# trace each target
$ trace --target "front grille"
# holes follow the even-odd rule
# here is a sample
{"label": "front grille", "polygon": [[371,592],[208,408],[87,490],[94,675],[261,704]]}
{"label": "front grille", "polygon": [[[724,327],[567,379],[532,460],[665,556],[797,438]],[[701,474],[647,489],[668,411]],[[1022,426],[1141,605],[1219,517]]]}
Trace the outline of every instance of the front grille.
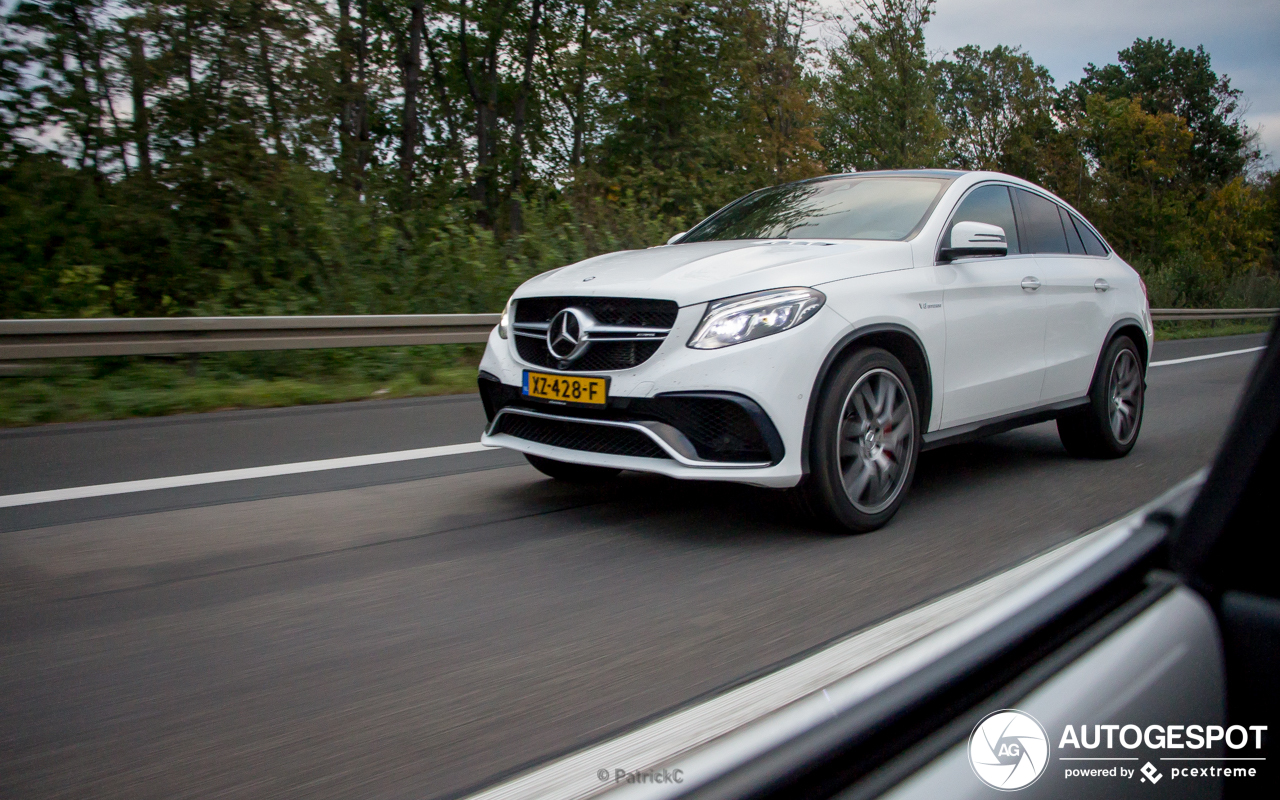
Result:
{"label": "front grille", "polygon": [[[545,297],[517,299],[514,306],[513,330],[518,355],[522,360],[535,366],[575,372],[611,371],[631,369],[648,360],[660,347],[667,331],[674,325],[679,309],[675,301],[646,299],[585,297]],[[649,329],[645,334],[609,334],[611,341],[594,341],[585,352],[573,362],[560,362],[547,348],[545,333],[547,325],[558,312],[570,306],[586,310],[602,325]]]}
{"label": "front grille", "polygon": [[653,458],[668,458],[667,454],[645,434],[632,429],[534,417],[510,413],[502,415],[494,433],[505,433],[524,440],[572,450],[627,456]]}
{"label": "front grille", "polygon": [[[661,340],[622,342],[596,342],[580,358],[564,367],[564,371],[586,372],[630,369],[642,363],[652,356],[662,344]],[[547,348],[545,339],[525,336],[516,336],[517,351],[523,360],[537,366],[561,370],[560,362],[551,355]]]}
{"label": "front grille", "polygon": [[573,306],[588,310],[602,323],[610,325],[622,325],[661,328],[669,329],[675,324],[679,306],[674,301],[649,299],[586,297],[543,297],[518,299],[515,304],[514,323],[547,323],[561,310]]}

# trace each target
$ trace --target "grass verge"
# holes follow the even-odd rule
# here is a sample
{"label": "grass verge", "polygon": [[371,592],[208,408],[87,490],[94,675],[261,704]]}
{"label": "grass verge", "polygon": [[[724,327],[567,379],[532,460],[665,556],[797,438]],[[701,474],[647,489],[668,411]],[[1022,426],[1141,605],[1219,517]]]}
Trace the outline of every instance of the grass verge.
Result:
{"label": "grass verge", "polygon": [[1166,321],[1154,322],[1156,341],[1262,333],[1266,333],[1271,329],[1272,321],[1267,319],[1258,320],[1176,321]]}
{"label": "grass verge", "polygon": [[[476,390],[476,370],[482,350],[479,346],[438,346],[390,349],[380,348],[301,352],[209,354],[195,359],[123,358],[49,362],[36,366],[49,374],[0,377],[0,428],[60,422],[119,419],[243,408],[263,408],[393,398],[471,393]],[[1268,332],[1270,320],[1156,322],[1157,341]]]}
{"label": "grass verge", "polygon": [[35,366],[44,373],[0,378],[0,428],[59,422],[105,420],[249,408],[262,408],[392,398],[469,393],[475,391],[479,348],[441,345],[433,348],[403,348],[400,352],[364,353],[328,351],[305,353],[212,354],[193,359],[122,358],[48,362]]}

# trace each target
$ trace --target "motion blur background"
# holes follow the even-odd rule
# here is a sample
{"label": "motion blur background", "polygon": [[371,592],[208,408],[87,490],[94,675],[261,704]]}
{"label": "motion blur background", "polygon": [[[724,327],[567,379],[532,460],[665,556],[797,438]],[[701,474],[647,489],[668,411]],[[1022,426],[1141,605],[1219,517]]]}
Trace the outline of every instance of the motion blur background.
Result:
{"label": "motion blur background", "polygon": [[[1279,307],[1280,184],[1268,146],[1280,101],[1274,61],[1280,14],[1274,3],[1014,3],[992,0],[871,0],[848,7],[808,0],[186,0],[8,0],[0,43],[0,317],[431,313],[499,310],[513,287],[536,273],[600,253],[659,244],[732,199],[762,186],[832,172],[911,166],[1001,170],[1043,184],[1082,210],[1147,281],[1153,307]],[[107,359],[51,365],[0,382],[0,425],[462,390],[471,384],[474,347],[210,355],[195,360]],[[1249,98],[1225,62],[1259,95]]]}
{"label": "motion blur background", "polygon": [[[628,473],[603,486],[556,485],[512,452],[475,446],[485,415],[474,393],[479,346],[447,345],[0,362],[0,706],[0,797],[452,797],[611,736],[1005,569],[1122,516],[1203,468],[1218,447],[1270,323],[1159,322],[1152,361],[1141,438],[1127,459],[1071,459],[1050,422],[922,455],[909,502],[885,530],[846,538],[816,532],[777,492]],[[1043,184],[1080,209],[1144,275],[1155,308],[1279,307],[1280,180],[1274,171],[1280,101],[1280,4],[1079,0],[877,0],[850,8],[801,0],[0,0],[0,318],[495,312],[527,276],[602,252],[658,244],[737,196],[769,184],[837,171],[927,166],[1000,169]],[[164,415],[168,418],[48,425],[36,423]],[[308,407],[179,413],[316,403]]]}

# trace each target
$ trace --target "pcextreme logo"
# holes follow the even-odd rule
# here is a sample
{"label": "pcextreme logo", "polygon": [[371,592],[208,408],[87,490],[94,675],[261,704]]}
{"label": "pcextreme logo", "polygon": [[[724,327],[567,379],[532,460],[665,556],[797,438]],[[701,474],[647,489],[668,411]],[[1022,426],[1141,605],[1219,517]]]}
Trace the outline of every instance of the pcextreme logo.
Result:
{"label": "pcextreme logo", "polygon": [[968,757],[974,773],[985,784],[1000,791],[1016,791],[1032,784],[1044,773],[1049,761],[1050,749],[1048,737],[1042,725],[1033,716],[1014,709],[1002,709],[986,716],[975,726],[969,740]]}

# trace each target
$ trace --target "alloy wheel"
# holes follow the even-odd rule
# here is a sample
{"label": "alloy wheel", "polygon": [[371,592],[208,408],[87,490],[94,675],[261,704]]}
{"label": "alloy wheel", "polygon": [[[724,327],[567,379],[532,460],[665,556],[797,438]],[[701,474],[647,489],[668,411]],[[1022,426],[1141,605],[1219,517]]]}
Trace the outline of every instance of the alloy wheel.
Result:
{"label": "alloy wheel", "polygon": [[1141,407],[1142,377],[1134,352],[1128,349],[1121,349],[1117,354],[1112,367],[1108,390],[1109,404],[1109,421],[1112,433],[1118,443],[1127,444],[1133,437],[1136,431]]}
{"label": "alloy wheel", "polygon": [[862,513],[875,514],[889,506],[900,492],[910,471],[915,429],[910,399],[898,377],[886,369],[874,369],[861,376],[846,397],[842,411],[838,437],[838,454],[843,487],[851,503]]}

